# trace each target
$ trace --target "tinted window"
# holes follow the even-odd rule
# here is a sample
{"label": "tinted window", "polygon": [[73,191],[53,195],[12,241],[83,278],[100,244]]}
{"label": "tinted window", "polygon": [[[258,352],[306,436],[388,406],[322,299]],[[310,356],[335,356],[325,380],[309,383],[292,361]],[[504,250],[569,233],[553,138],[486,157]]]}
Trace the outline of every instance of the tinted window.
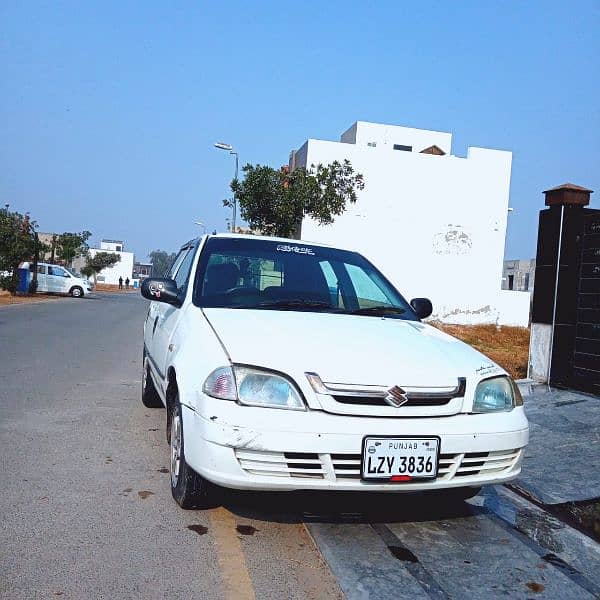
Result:
{"label": "tinted window", "polygon": [[388,281],[363,257],[357,253],[304,244],[300,241],[296,243],[283,243],[275,241],[215,237],[207,240],[200,259],[195,282],[194,301],[198,306],[213,307],[250,308],[277,310],[306,310],[310,311],[382,315],[407,319],[417,319],[409,305]]}

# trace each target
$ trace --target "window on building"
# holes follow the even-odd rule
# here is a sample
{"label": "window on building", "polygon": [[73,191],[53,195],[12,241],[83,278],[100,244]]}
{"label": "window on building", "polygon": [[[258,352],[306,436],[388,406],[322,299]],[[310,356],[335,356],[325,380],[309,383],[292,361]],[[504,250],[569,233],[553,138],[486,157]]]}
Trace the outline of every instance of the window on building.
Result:
{"label": "window on building", "polygon": [[376,147],[377,145],[377,143],[375,142],[368,142],[368,144],[366,144],[370,147]]}
{"label": "window on building", "polygon": [[524,291],[529,291],[529,285],[530,275],[529,273],[525,273],[524,278]]}
{"label": "window on building", "polygon": [[115,248],[117,252],[121,252],[122,250],[122,246],[118,245],[117,244]]}
{"label": "window on building", "polygon": [[412,152],[412,146],[398,144],[394,144],[393,147],[394,150],[396,150]]}
{"label": "window on building", "polygon": [[508,275],[508,288],[509,290],[513,290],[514,288],[514,275]]}

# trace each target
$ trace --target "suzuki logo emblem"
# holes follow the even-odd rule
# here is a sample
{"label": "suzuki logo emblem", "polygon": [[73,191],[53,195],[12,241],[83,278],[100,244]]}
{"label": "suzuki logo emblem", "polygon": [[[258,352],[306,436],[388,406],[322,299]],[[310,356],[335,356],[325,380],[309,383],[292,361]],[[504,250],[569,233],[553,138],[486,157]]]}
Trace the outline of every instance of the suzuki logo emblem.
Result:
{"label": "suzuki logo emblem", "polygon": [[400,407],[408,402],[408,398],[406,393],[403,389],[398,386],[394,386],[388,390],[386,395],[384,399],[390,406],[396,407]]}

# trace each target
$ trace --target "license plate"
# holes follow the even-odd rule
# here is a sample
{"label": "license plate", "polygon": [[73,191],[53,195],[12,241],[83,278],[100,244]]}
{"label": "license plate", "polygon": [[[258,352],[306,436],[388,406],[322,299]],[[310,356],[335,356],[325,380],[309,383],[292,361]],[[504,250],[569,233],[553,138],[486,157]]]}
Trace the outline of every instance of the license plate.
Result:
{"label": "license plate", "polygon": [[362,478],[368,480],[410,481],[414,479],[431,479],[437,477],[439,446],[439,438],[433,437],[412,438],[396,437],[365,437],[363,444],[362,471]]}

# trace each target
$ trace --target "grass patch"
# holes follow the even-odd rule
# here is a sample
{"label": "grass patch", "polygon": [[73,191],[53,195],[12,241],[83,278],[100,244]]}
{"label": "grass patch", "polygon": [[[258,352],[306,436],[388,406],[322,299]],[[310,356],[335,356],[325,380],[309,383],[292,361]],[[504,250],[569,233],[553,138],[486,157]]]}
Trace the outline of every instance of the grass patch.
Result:
{"label": "grass patch", "polygon": [[514,379],[520,379],[526,377],[528,360],[530,332],[528,328],[503,326],[498,328],[494,325],[453,325],[436,322],[431,322],[430,324],[459,339],[472,346],[506,369]]}

